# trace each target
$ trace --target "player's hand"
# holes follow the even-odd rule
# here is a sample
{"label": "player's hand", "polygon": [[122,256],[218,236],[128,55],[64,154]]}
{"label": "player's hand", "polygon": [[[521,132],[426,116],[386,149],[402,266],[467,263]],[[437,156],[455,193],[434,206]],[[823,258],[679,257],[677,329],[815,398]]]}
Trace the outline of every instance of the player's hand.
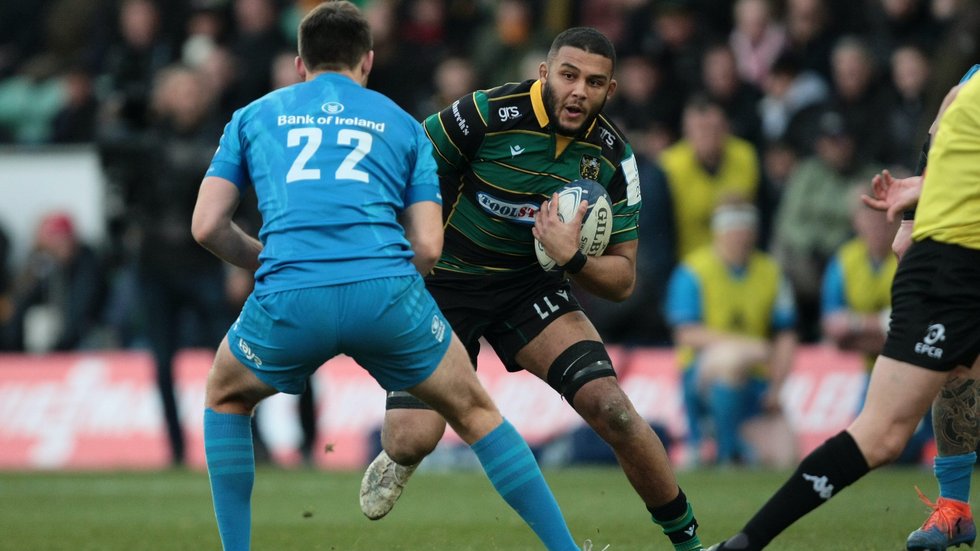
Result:
{"label": "player's hand", "polygon": [[558,194],[554,193],[551,199],[544,201],[536,214],[532,234],[542,245],[548,255],[560,266],[565,264],[578,252],[581,228],[588,205],[587,201],[581,201],[571,221],[563,222],[558,215]]}
{"label": "player's hand", "polygon": [[914,227],[914,220],[903,220],[898,229],[892,243],[892,250],[900,261],[903,256],[912,243],[912,235]]}
{"label": "player's hand", "polygon": [[894,221],[901,212],[916,206],[921,192],[923,179],[921,175],[900,179],[894,178],[887,169],[872,178],[872,195],[862,195],[861,198],[865,205],[873,209],[886,212],[888,221]]}

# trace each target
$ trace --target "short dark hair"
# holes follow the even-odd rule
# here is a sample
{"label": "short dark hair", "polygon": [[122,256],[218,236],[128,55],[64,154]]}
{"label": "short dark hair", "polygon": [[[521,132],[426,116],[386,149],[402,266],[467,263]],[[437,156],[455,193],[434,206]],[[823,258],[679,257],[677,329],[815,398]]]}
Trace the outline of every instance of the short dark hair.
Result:
{"label": "short dark hair", "polygon": [[703,113],[708,111],[715,110],[725,114],[723,106],[716,100],[704,92],[697,92],[690,96],[684,105],[683,112],[686,113],[690,112]]}
{"label": "short dark hair", "polygon": [[356,6],[347,0],[336,0],[322,3],[311,10],[300,22],[298,36],[298,52],[308,71],[314,71],[353,69],[373,46],[372,34],[367,20]]}
{"label": "short dark hair", "polygon": [[616,65],[616,54],[614,46],[606,36],[596,29],[591,27],[574,27],[561,32],[553,41],[548,54],[548,61],[554,58],[562,47],[568,46],[583,50],[588,53],[598,54],[611,60],[614,72]]}

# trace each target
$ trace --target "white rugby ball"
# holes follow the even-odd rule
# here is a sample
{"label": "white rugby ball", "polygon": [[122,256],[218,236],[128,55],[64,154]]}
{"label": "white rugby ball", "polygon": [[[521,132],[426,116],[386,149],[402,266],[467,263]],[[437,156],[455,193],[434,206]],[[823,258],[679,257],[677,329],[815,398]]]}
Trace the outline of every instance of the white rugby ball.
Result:
{"label": "white rugby ball", "polygon": [[[584,217],[581,229],[579,251],[589,256],[600,256],[608,246],[612,230],[612,217],[611,200],[605,188],[600,184],[592,180],[581,179],[568,183],[558,190],[558,218],[564,222],[572,220],[581,201],[588,201],[588,209]],[[534,248],[537,259],[542,268],[547,271],[556,269],[556,262],[546,253],[542,244],[535,237]]]}

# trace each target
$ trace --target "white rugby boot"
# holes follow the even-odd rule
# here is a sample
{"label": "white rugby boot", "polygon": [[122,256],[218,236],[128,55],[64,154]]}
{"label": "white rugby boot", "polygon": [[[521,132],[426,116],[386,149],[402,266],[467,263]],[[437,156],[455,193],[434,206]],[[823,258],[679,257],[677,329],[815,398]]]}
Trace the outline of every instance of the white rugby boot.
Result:
{"label": "white rugby boot", "polygon": [[368,467],[362,479],[360,490],[360,506],[364,515],[372,520],[380,519],[390,512],[399,498],[408,480],[419,465],[406,466],[398,465],[383,449]]}

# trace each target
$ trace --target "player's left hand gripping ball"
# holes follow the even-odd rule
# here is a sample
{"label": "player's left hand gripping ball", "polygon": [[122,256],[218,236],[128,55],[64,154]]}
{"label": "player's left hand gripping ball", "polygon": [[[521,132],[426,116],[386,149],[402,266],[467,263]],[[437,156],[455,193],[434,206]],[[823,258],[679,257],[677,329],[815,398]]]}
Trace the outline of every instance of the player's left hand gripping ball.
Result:
{"label": "player's left hand gripping ball", "polygon": [[[605,188],[596,181],[583,179],[568,183],[558,190],[558,216],[563,222],[570,223],[574,218],[576,210],[583,199],[589,204],[582,222],[579,239],[579,251],[589,256],[600,256],[609,244],[612,228],[612,217],[611,200]],[[557,264],[547,253],[541,242],[535,237],[534,248],[537,259],[542,268],[547,271],[555,269]]]}

